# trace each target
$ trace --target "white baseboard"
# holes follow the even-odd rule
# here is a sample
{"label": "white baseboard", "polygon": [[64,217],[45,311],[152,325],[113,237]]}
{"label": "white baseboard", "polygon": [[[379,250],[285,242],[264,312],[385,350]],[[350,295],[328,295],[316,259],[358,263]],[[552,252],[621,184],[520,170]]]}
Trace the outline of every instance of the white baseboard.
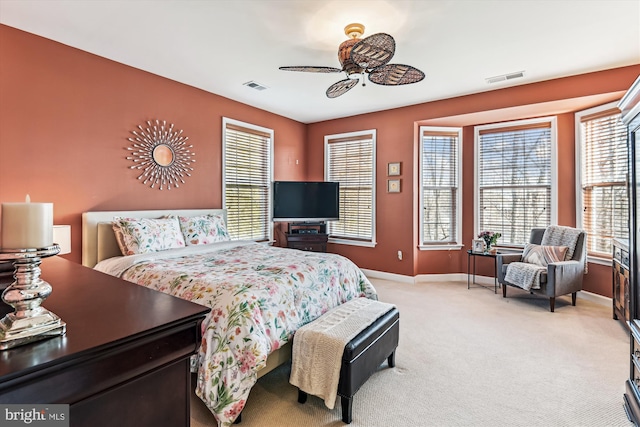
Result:
{"label": "white baseboard", "polygon": [[[370,278],[388,280],[411,284],[422,283],[428,283],[452,281],[453,282],[467,282],[467,273],[433,274],[423,274],[415,276],[410,276],[378,271],[374,270],[362,269],[363,273]],[[612,299],[601,295],[586,291],[581,291],[577,293],[577,298],[587,300],[601,305],[612,306]],[[492,277],[475,275],[476,283],[487,286],[494,286],[494,278]]]}
{"label": "white baseboard", "polygon": [[[458,282],[467,280],[467,273],[450,273],[448,274],[423,274],[415,276],[416,283],[428,283],[448,281],[454,281]],[[477,282],[480,276],[476,276]],[[491,283],[493,284],[493,280]]]}
{"label": "white baseboard", "polygon": [[369,278],[373,278],[387,280],[396,281],[404,283],[408,283],[412,284],[416,283],[413,276],[409,276],[392,273],[376,271],[376,270],[361,269],[365,275]]}
{"label": "white baseboard", "polygon": [[605,305],[611,308],[613,303],[611,298],[607,297],[597,294],[586,291],[581,291],[577,293],[577,298],[587,300],[598,304]]}

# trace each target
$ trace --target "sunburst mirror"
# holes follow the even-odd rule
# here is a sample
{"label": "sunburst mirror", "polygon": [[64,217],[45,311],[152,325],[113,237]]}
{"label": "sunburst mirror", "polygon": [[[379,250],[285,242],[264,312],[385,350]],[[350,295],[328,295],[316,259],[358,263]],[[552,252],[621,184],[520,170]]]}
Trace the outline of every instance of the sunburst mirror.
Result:
{"label": "sunburst mirror", "polygon": [[190,165],[196,161],[190,157],[196,154],[192,151],[193,145],[186,145],[187,137],[182,135],[183,130],[175,131],[173,123],[167,127],[166,121],[146,121],[147,127],[138,124],[138,130],[131,131],[135,137],[127,139],[134,144],[126,149],[133,153],[127,159],[135,162],[130,168],[142,171],[138,178],[143,184],[148,185],[152,188],[157,187],[161,190],[165,188],[169,190],[173,187],[178,188],[180,183],[185,184],[185,177],[190,176],[194,168]]}

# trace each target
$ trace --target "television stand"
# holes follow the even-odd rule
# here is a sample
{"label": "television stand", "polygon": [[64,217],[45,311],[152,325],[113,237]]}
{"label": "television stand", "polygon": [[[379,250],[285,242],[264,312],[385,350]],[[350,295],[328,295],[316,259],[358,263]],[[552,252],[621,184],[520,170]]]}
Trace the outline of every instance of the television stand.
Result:
{"label": "television stand", "polygon": [[328,239],[328,235],[326,231],[326,222],[295,222],[293,223],[289,223],[288,230],[286,235],[287,239],[287,247],[289,248],[315,252],[326,252],[326,248]]}

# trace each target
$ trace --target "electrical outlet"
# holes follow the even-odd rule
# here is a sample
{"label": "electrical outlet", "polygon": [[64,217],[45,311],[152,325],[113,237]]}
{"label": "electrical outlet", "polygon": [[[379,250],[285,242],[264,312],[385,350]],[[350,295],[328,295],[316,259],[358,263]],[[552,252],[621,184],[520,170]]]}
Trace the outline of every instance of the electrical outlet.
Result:
{"label": "electrical outlet", "polygon": [[403,259],[403,255],[402,251],[398,250],[400,251],[397,252],[398,260],[402,260]]}

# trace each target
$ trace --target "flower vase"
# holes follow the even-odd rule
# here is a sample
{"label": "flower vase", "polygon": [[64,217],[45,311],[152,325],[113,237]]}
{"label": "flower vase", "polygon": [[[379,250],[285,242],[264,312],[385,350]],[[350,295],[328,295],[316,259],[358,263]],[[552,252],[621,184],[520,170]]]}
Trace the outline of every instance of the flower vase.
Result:
{"label": "flower vase", "polygon": [[485,253],[490,253],[491,247],[491,241],[487,239],[485,239]]}

